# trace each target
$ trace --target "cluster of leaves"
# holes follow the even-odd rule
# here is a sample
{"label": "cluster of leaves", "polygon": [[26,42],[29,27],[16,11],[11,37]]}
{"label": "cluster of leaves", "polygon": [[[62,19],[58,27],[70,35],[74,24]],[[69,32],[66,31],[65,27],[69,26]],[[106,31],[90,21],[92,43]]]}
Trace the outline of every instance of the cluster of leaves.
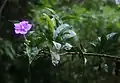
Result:
{"label": "cluster of leaves", "polygon": [[[80,4],[70,4],[67,6],[61,5],[60,9],[58,4],[56,7],[57,2],[55,5],[49,6],[45,6],[43,3],[42,10],[39,5],[34,8],[33,11],[35,15],[34,16],[34,22],[39,25],[37,27],[42,30],[38,30],[45,36],[39,36],[41,37],[41,41],[39,42],[43,42],[47,44],[43,44],[39,46],[47,45],[49,46],[52,51],[54,50],[55,51],[50,54],[55,56],[59,60],[58,54],[56,54],[62,45],[62,44],[65,45],[64,37],[61,35],[65,32],[60,33],[62,34],[56,35],[59,37],[55,38],[54,35],[54,31],[52,27],[53,26],[56,31],[60,30],[60,29],[64,31],[67,30],[64,28],[70,26],[67,24],[70,24],[73,28],[73,29],[77,34],[77,35],[74,39],[74,41],[72,40],[67,41],[72,45],[72,50],[71,48],[70,52],[75,52],[75,54],[67,54],[63,56],[61,56],[61,58],[58,70],[60,70],[56,72],[56,81],[63,82],[70,82],[68,83],[79,82],[87,83],[89,82],[93,83],[93,82],[97,83],[106,82],[112,81],[112,82],[116,80],[115,76],[115,71],[114,58],[113,56],[119,56],[119,14],[120,12],[116,10],[120,10],[112,2],[103,0],[102,2],[101,0],[99,4],[97,0],[93,0],[91,1],[85,0],[84,3]],[[113,58],[114,59],[109,59],[109,56],[106,58],[100,56],[96,54],[96,56],[86,56],[81,54],[77,54],[77,52],[80,52],[80,44],[82,44],[85,50],[83,52],[101,53],[108,54],[112,55]],[[50,42],[53,42],[53,44],[56,48],[56,50],[53,49],[55,48],[48,45]],[[60,55],[64,54],[65,51],[62,50]],[[113,4],[106,5],[108,2]],[[108,76],[111,75],[113,79],[111,79],[112,78]],[[74,34],[73,30],[71,35]],[[43,39],[43,38],[48,38],[44,40]],[[60,1],[66,3],[68,2]],[[43,19],[43,15],[44,17],[46,19]],[[46,8],[46,7],[50,7],[51,8]],[[58,31],[56,34],[59,33]],[[108,80],[108,79],[110,79],[112,80]],[[73,6],[71,7],[68,6]]]}
{"label": "cluster of leaves", "polygon": [[[76,36],[76,33],[72,30],[72,26],[71,26],[68,24],[63,23],[63,22],[56,13],[55,11],[49,8],[45,8],[40,11],[34,11],[35,13],[34,12],[35,17],[34,15],[35,18],[33,19],[35,23],[34,22],[35,26],[34,29],[30,33],[28,36],[28,38],[30,41],[30,45],[31,45],[37,49],[34,50],[38,50],[45,47],[49,47],[50,53],[51,51],[52,61],[54,63],[58,63],[60,59],[59,54],[55,54],[58,52],[62,51],[64,49],[68,50],[69,49],[73,46],[71,45],[70,45],[68,41],[74,39],[72,38]],[[36,55],[35,53],[34,57]]]}

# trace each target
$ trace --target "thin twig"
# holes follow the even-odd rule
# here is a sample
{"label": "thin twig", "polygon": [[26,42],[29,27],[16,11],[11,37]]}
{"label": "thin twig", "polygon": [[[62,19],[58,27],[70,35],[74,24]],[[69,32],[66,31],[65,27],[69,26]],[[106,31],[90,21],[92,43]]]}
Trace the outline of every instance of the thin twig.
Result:
{"label": "thin twig", "polygon": [[103,57],[116,59],[120,59],[120,57],[118,56],[116,56],[104,54],[92,53],[83,53],[84,55],[89,56],[94,56]]}
{"label": "thin twig", "polygon": [[[115,59],[120,59],[120,57],[118,56],[109,55],[105,54],[93,53],[84,53],[82,54],[86,56],[90,56],[103,57]],[[65,55],[70,54],[74,55],[72,54],[80,54],[80,52],[66,52],[59,55]]]}
{"label": "thin twig", "polygon": [[8,0],[4,0],[4,1],[0,8],[0,20],[1,18],[2,12]]}

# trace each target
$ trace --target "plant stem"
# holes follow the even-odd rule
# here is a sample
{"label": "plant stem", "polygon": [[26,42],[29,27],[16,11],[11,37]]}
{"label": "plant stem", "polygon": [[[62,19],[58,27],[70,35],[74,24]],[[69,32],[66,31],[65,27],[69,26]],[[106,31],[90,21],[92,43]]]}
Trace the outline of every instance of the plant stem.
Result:
{"label": "plant stem", "polygon": [[30,65],[32,64],[28,64],[28,83],[31,83],[31,66]]}
{"label": "plant stem", "polygon": [[29,62],[28,67],[28,83],[31,83],[31,62],[30,57],[31,59],[29,51],[30,47],[29,48],[29,43],[25,35],[23,35],[26,43],[25,46],[26,44],[26,51],[28,58]]}
{"label": "plant stem", "polygon": [[0,8],[0,20],[1,18],[2,12],[8,0],[4,0],[4,1]]}
{"label": "plant stem", "polygon": [[25,33],[23,36],[27,44],[28,44],[27,41],[28,41],[25,35]]}
{"label": "plant stem", "polygon": [[[115,59],[120,59],[120,57],[118,56],[109,55],[105,54],[93,53],[87,53],[83,52],[83,55],[88,56],[90,56],[103,57]],[[74,54],[80,54],[80,52],[67,52],[60,54],[61,55]]]}

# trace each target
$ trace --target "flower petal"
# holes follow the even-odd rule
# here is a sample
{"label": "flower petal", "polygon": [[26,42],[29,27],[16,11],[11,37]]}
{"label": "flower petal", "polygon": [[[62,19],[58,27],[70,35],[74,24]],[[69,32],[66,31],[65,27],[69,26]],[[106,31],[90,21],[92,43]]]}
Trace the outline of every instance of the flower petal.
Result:
{"label": "flower petal", "polygon": [[21,21],[20,24],[23,25],[27,25],[28,23],[28,21]]}
{"label": "flower petal", "polygon": [[20,33],[20,30],[15,29],[15,33],[18,34]]}
{"label": "flower petal", "polygon": [[33,24],[29,24],[25,27],[23,28],[27,31],[31,29],[32,25]]}
{"label": "flower petal", "polygon": [[23,29],[15,29],[15,33],[18,34],[26,34],[28,32]]}
{"label": "flower petal", "polygon": [[28,32],[23,30],[22,30],[21,29],[20,34],[26,34]]}
{"label": "flower petal", "polygon": [[23,29],[28,25],[28,21],[23,21],[21,23],[20,21],[20,25],[22,26],[22,30]]}
{"label": "flower petal", "polygon": [[21,29],[21,25],[19,23],[15,23],[14,26],[15,29]]}

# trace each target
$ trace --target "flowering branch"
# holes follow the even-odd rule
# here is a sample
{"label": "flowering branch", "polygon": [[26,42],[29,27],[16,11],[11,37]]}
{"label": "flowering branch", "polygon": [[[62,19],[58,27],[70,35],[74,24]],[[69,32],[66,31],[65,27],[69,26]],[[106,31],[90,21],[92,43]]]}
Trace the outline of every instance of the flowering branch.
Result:
{"label": "flowering branch", "polygon": [[25,43],[24,43],[26,47],[26,53],[28,57],[29,61],[28,68],[28,74],[29,72],[28,79],[28,83],[31,83],[31,67],[30,69],[31,65],[31,58],[30,53],[29,49],[30,51],[29,42],[26,37],[25,34],[27,34],[28,31],[32,28],[32,24],[28,24],[30,23],[27,21],[22,21],[19,23],[15,23],[14,26],[16,35],[17,34],[22,34],[25,40]]}

